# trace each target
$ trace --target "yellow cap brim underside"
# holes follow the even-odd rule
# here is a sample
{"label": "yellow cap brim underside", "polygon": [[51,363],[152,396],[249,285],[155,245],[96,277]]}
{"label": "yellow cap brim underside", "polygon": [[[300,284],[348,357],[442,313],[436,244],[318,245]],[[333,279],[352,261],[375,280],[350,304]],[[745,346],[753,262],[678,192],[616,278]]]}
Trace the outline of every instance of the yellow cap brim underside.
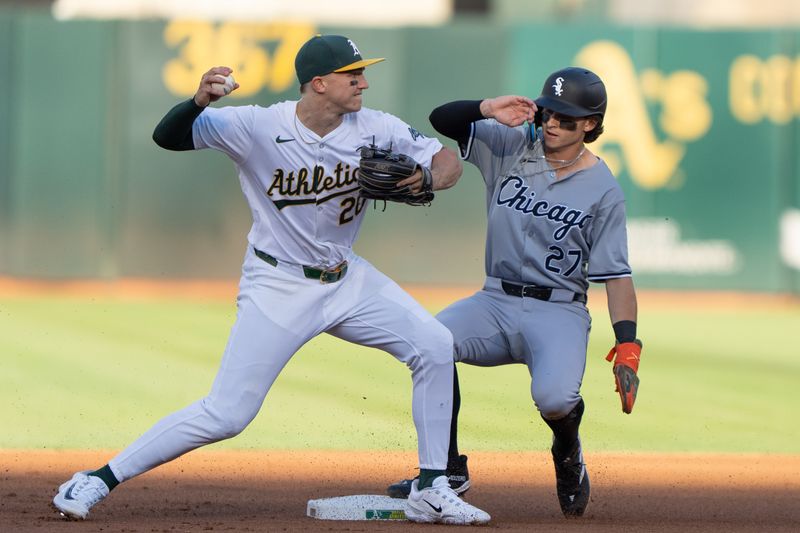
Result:
{"label": "yellow cap brim underside", "polygon": [[339,73],[364,68],[368,66],[385,60],[385,58],[376,58],[374,59],[363,59],[335,70],[334,72]]}

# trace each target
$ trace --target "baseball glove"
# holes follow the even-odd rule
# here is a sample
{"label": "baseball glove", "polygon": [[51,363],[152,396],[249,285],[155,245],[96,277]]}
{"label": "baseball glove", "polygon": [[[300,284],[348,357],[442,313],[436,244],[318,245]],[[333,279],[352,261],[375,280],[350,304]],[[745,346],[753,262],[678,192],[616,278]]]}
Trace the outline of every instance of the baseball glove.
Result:
{"label": "baseball glove", "polygon": [[[360,160],[357,181],[360,188],[360,198],[398,202],[414,206],[426,205],[430,204],[434,197],[432,190],[433,180],[429,169],[419,164],[409,156],[378,148],[374,144],[360,148]],[[419,168],[423,174],[422,189],[418,192],[413,192],[409,186],[397,187],[399,182],[413,175]]]}
{"label": "baseball glove", "polygon": [[616,390],[619,393],[623,412],[627,414],[631,414],[636,398],[640,381],[637,375],[640,359],[642,344],[637,338],[634,342],[627,342],[615,345],[610,351],[606,357],[607,361],[614,361],[613,372],[615,378]]}

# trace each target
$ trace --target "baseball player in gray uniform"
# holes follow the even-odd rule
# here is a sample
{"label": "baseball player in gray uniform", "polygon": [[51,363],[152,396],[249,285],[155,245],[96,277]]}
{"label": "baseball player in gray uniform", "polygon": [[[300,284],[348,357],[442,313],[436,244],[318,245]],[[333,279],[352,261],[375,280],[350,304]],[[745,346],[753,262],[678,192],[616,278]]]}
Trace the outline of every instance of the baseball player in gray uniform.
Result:
{"label": "baseball player in gray uniform", "polygon": [[[603,82],[591,71],[573,67],[557,71],[548,77],[536,102],[521,96],[504,96],[478,101],[455,101],[433,110],[430,119],[437,131],[459,142],[462,157],[479,168],[485,182],[488,223],[485,262],[487,276],[483,290],[444,309],[437,317],[454,334],[455,360],[481,366],[525,363],[531,376],[531,396],[542,418],[553,431],[552,454],[555,466],[557,495],[564,516],[581,516],[589,502],[590,486],[578,431],[585,408],[580,389],[585,367],[591,319],[585,304],[589,281],[605,283],[610,316],[617,342],[608,357],[614,361],[614,374],[624,412],[631,412],[638,385],[637,371],[641,345],[636,338],[637,303],[628,260],[624,194],[606,164],[585,147],[602,133],[607,96]],[[463,471],[449,472],[451,485],[462,493],[469,484],[465,456],[459,456],[456,435],[459,394],[456,385],[449,457]],[[406,480],[389,487],[388,492],[395,497],[405,496],[412,481]]]}
{"label": "baseball player in gray uniform", "polygon": [[[140,475],[193,449],[237,435],[255,418],[269,389],[286,363],[308,340],[324,332],[357,344],[383,349],[410,367],[413,386],[412,413],[418,436],[420,479],[412,486],[405,515],[412,521],[457,524],[488,523],[490,515],[456,497],[445,477],[453,384],[452,335],[404,290],[351,250],[366,210],[356,182],[361,147],[370,144],[404,153],[431,170],[434,190],[454,185],[462,170],[457,155],[436,140],[425,137],[395,116],[362,107],[362,92],[368,88],[364,68],[383,59],[363,59],[354,41],[342,36],[318,35],[306,42],[297,53],[295,65],[301,92],[299,101],[284,101],[265,108],[255,106],[212,108],[208,106],[237,88],[229,67],[213,67],[202,78],[195,97],[172,108],[155,129],[154,140],[165,149],[180,150],[211,148],[225,153],[237,166],[241,187],[253,214],[239,288],[237,317],[209,395],[162,420],[98,470],[78,472],[60,488],[52,503],[67,517],[81,519],[119,483]],[[421,169],[399,185],[421,188]]]}

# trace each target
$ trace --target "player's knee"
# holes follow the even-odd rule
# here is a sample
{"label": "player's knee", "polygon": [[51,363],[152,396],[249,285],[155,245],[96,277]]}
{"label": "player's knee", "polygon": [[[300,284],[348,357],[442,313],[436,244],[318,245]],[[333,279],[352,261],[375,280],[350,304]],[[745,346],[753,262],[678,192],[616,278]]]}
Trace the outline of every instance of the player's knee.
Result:
{"label": "player's knee", "polygon": [[539,394],[534,390],[532,393],[533,400],[543,418],[550,420],[556,420],[562,418],[570,413],[580,399],[580,396],[576,393],[566,393],[562,392],[553,394]]}
{"label": "player's knee", "polygon": [[221,438],[226,439],[234,437],[240,434],[249,424],[251,420],[247,420],[240,418],[235,418],[229,417],[221,427]]}
{"label": "player's knee", "polygon": [[202,404],[211,419],[211,427],[207,429],[212,433],[214,440],[222,440],[234,437],[242,432],[249,424],[256,415],[242,405],[238,408],[232,405],[222,405],[207,398]]}
{"label": "player's knee", "polygon": [[454,356],[453,335],[447,328],[437,321],[433,321],[429,326],[424,334],[423,347],[421,351],[426,360],[434,364],[451,365],[454,360]]}
{"label": "player's knee", "polygon": [[543,418],[550,420],[557,420],[566,416],[571,411],[575,404],[569,404],[566,402],[546,402],[538,403],[537,401],[537,406]]}

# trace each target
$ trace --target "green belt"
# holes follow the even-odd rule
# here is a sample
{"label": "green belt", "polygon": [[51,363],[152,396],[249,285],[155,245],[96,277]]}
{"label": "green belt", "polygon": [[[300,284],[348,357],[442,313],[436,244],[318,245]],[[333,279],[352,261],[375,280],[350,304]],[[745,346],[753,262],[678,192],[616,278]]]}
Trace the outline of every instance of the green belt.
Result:
{"label": "green belt", "polygon": [[[330,270],[323,270],[307,266],[302,266],[305,277],[311,279],[316,279],[323,283],[332,283],[338,281],[344,277],[347,271],[348,266],[346,261],[344,261]],[[276,268],[278,264],[278,260],[264,252],[254,248],[255,255],[267,263]]]}

